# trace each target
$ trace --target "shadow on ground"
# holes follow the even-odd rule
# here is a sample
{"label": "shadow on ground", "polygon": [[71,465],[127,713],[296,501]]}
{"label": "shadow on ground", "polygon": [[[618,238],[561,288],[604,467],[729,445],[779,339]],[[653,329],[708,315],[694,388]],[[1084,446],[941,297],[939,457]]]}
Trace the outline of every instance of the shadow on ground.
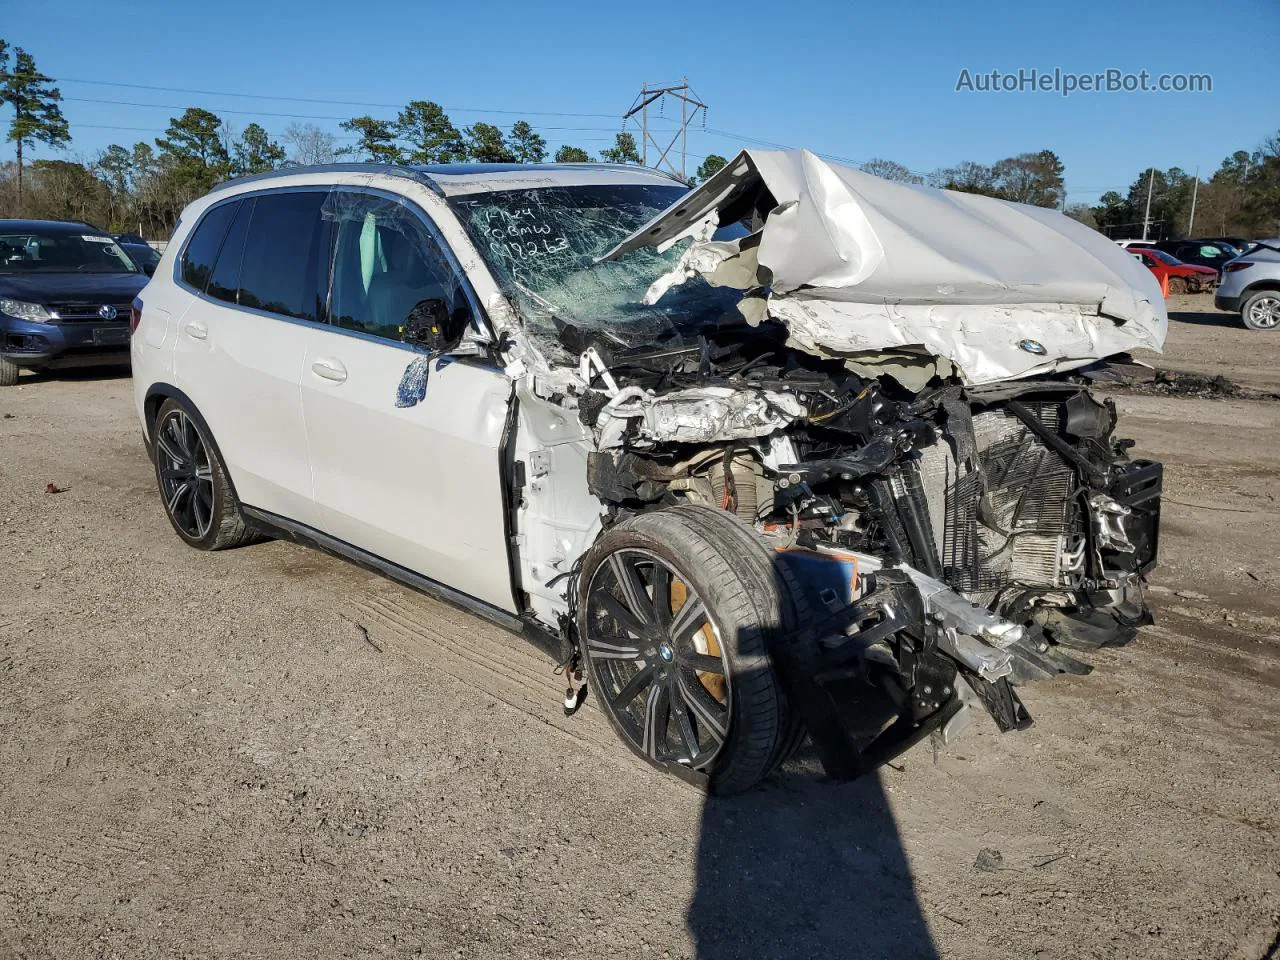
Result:
{"label": "shadow on ground", "polygon": [[871,774],[851,783],[835,783],[815,773],[790,774],[739,797],[708,797],[704,809],[696,863],[696,888],[687,917],[699,960],[854,957],[902,960],[935,960],[939,956],[916,899],[911,872],[879,777]]}
{"label": "shadow on ground", "polygon": [[1244,327],[1238,314],[1233,313],[1202,311],[1177,311],[1169,313],[1169,321],[1209,326],[1234,327]]}
{"label": "shadow on ground", "polygon": [[74,367],[63,369],[30,371],[24,369],[20,373],[17,385],[22,386],[52,381],[87,382],[126,379],[131,377],[131,366],[127,361],[122,364],[113,364],[101,366]]}

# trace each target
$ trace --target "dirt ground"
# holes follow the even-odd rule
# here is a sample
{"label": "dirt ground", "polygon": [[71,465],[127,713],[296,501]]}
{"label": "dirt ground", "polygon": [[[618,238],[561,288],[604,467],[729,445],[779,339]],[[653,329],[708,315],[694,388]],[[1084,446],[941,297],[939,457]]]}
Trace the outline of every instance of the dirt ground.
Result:
{"label": "dirt ground", "polygon": [[[877,776],[847,786],[824,782],[807,759],[748,797],[712,800],[631,760],[594,707],[565,719],[553,666],[517,637],[332,558],[281,542],[210,555],[184,548],[165,521],[122,375],[24,379],[0,398],[0,957],[550,957],[1275,958],[1280,932],[1280,853],[1277,849],[1280,535],[1280,402],[1117,394],[1124,430],[1167,466],[1161,567],[1153,580],[1158,621],[1130,647],[1095,654],[1096,672],[1025,689],[1035,726],[1002,736],[984,717],[968,738],[937,755],[926,741]],[[1252,333],[1199,297],[1179,298],[1164,366],[1229,376],[1259,391],[1280,390],[1280,334]]]}

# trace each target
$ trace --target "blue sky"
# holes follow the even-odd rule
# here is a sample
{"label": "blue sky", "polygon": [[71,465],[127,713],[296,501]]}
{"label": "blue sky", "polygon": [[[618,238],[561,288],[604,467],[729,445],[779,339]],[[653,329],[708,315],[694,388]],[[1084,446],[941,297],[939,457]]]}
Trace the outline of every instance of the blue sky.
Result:
{"label": "blue sky", "polygon": [[[594,151],[606,145],[642,83],[687,78],[711,111],[689,136],[690,155],[733,154],[747,136],[858,161],[885,156],[922,172],[968,159],[989,162],[1023,151],[1053,148],[1066,162],[1068,200],[1093,202],[1104,189],[1123,190],[1147,164],[1210,174],[1233,149],[1251,149],[1280,127],[1274,72],[1255,41],[1280,36],[1280,0],[1234,0],[1230,2],[1083,0],[1061,5],[1032,2],[760,2],[628,5],[601,2],[425,3],[408,0],[359,1],[225,0],[215,5],[134,0],[45,0],[41,3],[6,3],[0,36],[32,53],[43,71],[60,79],[74,139],[69,155],[91,157],[108,143],[153,140],[184,105],[213,109],[238,128],[255,119],[276,135],[295,118],[337,131],[337,118],[366,112],[391,117],[395,108],[341,105],[337,100],[396,105],[415,98],[443,103],[458,126],[481,119],[506,126],[523,115],[555,145],[569,141]],[[1212,93],[959,93],[958,74],[1033,68],[1088,73],[1108,69],[1213,75]],[[103,85],[107,81],[254,95],[204,95]],[[320,101],[307,103],[265,98],[267,94]]]}

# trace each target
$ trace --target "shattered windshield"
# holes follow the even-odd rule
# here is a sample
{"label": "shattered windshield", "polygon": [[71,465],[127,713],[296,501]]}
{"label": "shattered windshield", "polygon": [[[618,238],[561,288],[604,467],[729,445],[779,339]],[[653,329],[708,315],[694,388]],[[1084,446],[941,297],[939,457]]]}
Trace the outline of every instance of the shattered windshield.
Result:
{"label": "shattered windshield", "polygon": [[659,254],[654,248],[641,248],[611,263],[594,263],[599,257],[687,192],[682,186],[624,184],[525,189],[456,197],[450,201],[499,282],[518,304],[533,333],[555,340],[566,324],[626,347],[681,338],[711,324],[742,319],[734,308],[741,291],[713,288],[698,276],[671,291],[655,306],[640,303],[651,283],[676,265],[685,243]]}

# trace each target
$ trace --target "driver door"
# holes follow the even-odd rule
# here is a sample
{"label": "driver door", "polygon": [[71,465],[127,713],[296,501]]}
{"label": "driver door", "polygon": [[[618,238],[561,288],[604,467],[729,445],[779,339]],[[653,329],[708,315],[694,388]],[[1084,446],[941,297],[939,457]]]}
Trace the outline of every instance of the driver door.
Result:
{"label": "driver door", "polygon": [[383,195],[338,189],[325,207],[333,226],[329,324],[312,329],[302,370],[302,403],[310,454],[318,524],[325,533],[509,612],[515,611],[507,551],[499,458],[511,395],[511,383],[502,371],[481,362],[441,357],[429,361],[425,387],[402,389],[407,370],[427,359],[423,351],[402,338],[409,312],[425,301],[442,301],[448,315],[471,317],[463,280],[420,209]]}

